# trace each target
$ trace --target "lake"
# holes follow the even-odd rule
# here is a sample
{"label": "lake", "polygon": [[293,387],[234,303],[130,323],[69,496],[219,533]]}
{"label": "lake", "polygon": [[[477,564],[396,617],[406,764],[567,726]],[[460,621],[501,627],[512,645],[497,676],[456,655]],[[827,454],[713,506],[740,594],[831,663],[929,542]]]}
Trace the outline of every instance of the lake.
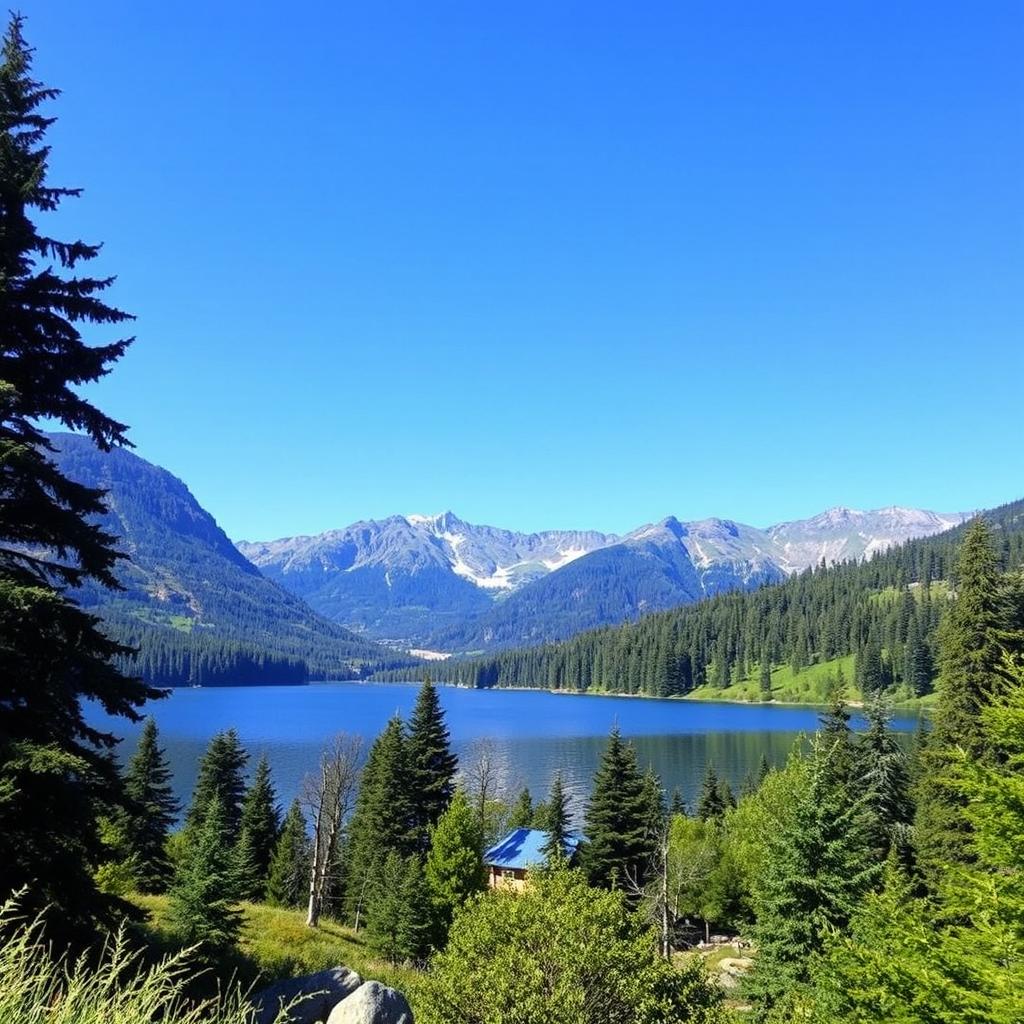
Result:
{"label": "lake", "polygon": [[[505,787],[513,794],[527,784],[536,800],[545,797],[554,773],[561,770],[578,814],[611,728],[617,724],[623,735],[634,742],[642,767],[654,766],[669,793],[677,786],[691,806],[709,762],[737,788],[748,773],[756,771],[763,753],[773,765],[782,763],[800,734],[816,729],[819,711],[811,707],[721,703],[553,693],[540,690],[475,690],[438,686],[456,752],[463,758],[472,757],[482,741],[488,741]],[[359,734],[369,743],[396,711],[407,718],[419,690],[417,685],[338,682],[309,685],[177,689],[147,709],[155,718],[173,771],[176,793],[186,804],[195,782],[198,760],[213,734],[234,727],[253,759],[263,752],[269,758],[280,801],[287,807],[305,775],[315,768],[323,744],[338,731]],[[140,728],[112,720],[95,707],[88,719],[126,738],[120,754],[129,756]],[[910,733],[917,729],[917,716],[904,714],[893,723],[900,732]]]}

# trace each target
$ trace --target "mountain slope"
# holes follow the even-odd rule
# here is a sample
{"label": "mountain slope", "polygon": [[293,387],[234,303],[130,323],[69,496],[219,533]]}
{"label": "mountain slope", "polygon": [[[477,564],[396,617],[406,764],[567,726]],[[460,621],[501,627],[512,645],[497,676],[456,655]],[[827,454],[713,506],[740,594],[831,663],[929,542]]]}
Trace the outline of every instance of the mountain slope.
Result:
{"label": "mountain slope", "polygon": [[120,566],[118,576],[126,590],[114,593],[91,585],[74,594],[81,604],[101,614],[114,634],[143,648],[137,664],[148,677],[159,683],[194,682],[287,681],[312,676],[342,676],[409,661],[362,639],[311,610],[304,602],[264,577],[236,548],[182,482],[164,470],[122,449],[103,454],[85,437],[57,433],[50,438],[59,449],[55,460],[72,479],[108,491],[104,526],[121,539],[121,548],[131,559]]}
{"label": "mountain slope", "polygon": [[869,512],[837,508],[807,520],[780,524],[764,530],[720,518],[683,523],[673,517],[642,527],[623,537],[590,531],[549,531],[530,535],[470,524],[449,513],[438,516],[396,516],[310,537],[285,538],[270,542],[239,542],[239,550],[269,577],[303,598],[324,615],[366,634],[429,649],[456,652],[563,639],[583,629],[630,620],[648,612],[678,606],[731,590],[750,590],[816,564],[865,557],[911,537],[933,534],[963,520],[963,514],[944,515],[896,507]]}

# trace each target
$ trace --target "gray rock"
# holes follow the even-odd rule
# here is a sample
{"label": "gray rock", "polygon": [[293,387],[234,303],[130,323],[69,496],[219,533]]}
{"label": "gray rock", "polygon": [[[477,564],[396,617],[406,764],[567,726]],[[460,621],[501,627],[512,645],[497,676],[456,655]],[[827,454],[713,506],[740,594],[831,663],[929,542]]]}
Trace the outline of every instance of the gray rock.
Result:
{"label": "gray rock", "polygon": [[413,1024],[412,1012],[404,996],[399,992],[372,980],[363,985],[336,1005],[329,1016],[327,1024]]}
{"label": "gray rock", "polygon": [[317,1024],[326,1020],[335,1005],[361,988],[363,982],[359,975],[343,966],[337,966],[314,974],[281,981],[254,994],[251,998],[256,1011],[253,1024],[272,1024],[277,1019],[282,1006],[289,1008],[287,1017],[281,1017],[291,1024]]}

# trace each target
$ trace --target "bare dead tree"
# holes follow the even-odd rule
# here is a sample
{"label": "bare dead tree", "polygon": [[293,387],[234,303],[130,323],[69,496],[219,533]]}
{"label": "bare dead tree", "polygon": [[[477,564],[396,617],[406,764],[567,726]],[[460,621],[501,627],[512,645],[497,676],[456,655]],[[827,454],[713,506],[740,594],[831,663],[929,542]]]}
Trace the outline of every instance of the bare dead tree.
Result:
{"label": "bare dead tree", "polygon": [[502,823],[495,820],[494,807],[503,797],[502,773],[495,744],[490,739],[482,738],[474,743],[469,756],[461,773],[461,782],[467,793],[486,843],[490,843],[495,837],[494,832]]}
{"label": "bare dead tree", "polygon": [[363,743],[360,737],[342,733],[336,736],[322,753],[318,772],[307,776],[302,787],[302,798],[313,826],[313,835],[307,919],[307,926],[316,927],[324,908],[332,866],[336,861],[344,827],[353,809],[359,776],[363,760]]}

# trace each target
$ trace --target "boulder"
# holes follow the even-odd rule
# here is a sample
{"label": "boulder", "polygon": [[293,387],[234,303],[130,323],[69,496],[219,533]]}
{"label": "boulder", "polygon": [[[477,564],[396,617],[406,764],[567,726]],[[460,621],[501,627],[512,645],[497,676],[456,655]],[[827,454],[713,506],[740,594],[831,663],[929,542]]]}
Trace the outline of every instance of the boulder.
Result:
{"label": "boulder", "polygon": [[399,992],[374,981],[364,984],[336,1005],[327,1020],[327,1024],[413,1024],[412,1012],[404,996]]}
{"label": "boulder", "polygon": [[277,1018],[282,1007],[289,1007],[287,1021],[291,1024],[317,1024],[326,1020],[333,1007],[363,986],[359,975],[343,966],[337,966],[314,974],[281,981],[254,994],[251,999],[256,1011],[252,1024],[272,1024]]}

